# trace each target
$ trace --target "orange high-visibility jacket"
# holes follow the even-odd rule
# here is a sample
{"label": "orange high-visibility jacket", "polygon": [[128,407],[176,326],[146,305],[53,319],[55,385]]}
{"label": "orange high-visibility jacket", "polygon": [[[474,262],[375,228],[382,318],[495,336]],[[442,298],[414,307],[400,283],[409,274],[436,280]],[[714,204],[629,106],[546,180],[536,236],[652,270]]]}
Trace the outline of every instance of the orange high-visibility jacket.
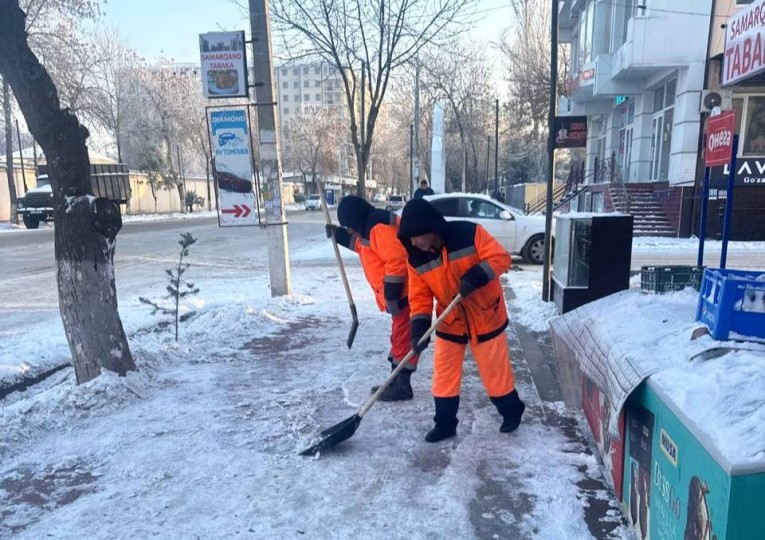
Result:
{"label": "orange high-visibility jacket", "polygon": [[466,221],[444,222],[436,230],[444,241],[440,253],[426,253],[412,247],[408,238],[401,238],[409,252],[409,298],[412,318],[425,317],[431,321],[434,298],[437,303],[436,312],[437,317],[459,292],[461,278],[473,266],[480,265],[490,278],[489,283],[475,290],[459,304],[436,330],[436,335],[447,340],[460,343],[487,341],[502,333],[508,325],[507,311],[499,276],[511,268],[511,256],[482,226]]}
{"label": "orange high-visibility jacket", "polygon": [[407,252],[397,237],[399,219],[396,214],[383,210],[374,210],[367,221],[368,238],[355,233],[345,240],[342,234],[336,234],[337,242],[355,251],[359,254],[366,278],[374,292],[379,310],[395,314],[407,305]]}

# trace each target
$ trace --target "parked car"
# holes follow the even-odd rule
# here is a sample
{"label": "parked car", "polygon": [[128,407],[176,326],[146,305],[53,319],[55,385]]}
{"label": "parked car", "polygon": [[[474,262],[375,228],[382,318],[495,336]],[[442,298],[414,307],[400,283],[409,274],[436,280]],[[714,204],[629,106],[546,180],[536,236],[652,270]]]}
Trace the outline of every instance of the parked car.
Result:
{"label": "parked car", "polygon": [[305,202],[305,206],[306,210],[319,210],[322,208],[321,203],[320,194],[312,194],[307,197]]}
{"label": "parked car", "polygon": [[385,202],[385,198],[384,195],[380,194],[376,194],[375,196],[374,194],[373,201],[375,203],[381,203]]}
{"label": "parked car", "polygon": [[389,211],[394,211],[403,208],[406,201],[406,198],[402,195],[391,195],[387,203],[386,204],[385,209]]}
{"label": "parked car", "polygon": [[522,211],[499,202],[485,195],[460,193],[449,193],[428,196],[424,196],[448,221],[457,220],[467,220],[480,224],[511,253],[520,255],[531,264],[543,264],[544,257],[545,216],[526,216]]}

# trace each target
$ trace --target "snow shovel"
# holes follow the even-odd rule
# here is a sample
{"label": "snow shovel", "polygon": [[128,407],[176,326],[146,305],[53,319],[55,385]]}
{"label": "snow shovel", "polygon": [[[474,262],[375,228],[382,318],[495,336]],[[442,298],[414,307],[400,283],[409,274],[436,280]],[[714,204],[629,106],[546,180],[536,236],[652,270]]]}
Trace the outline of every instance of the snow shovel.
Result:
{"label": "snow shovel", "polygon": [[[303,456],[309,456],[326,449],[331,448],[352,437],[365,415],[398,374],[415,354],[414,350],[410,350],[407,354],[373,395],[361,408],[359,412],[321,432],[322,439],[299,454]],[[463,298],[458,293],[452,301],[418,342],[421,343],[428,338],[435,331],[437,327]]]}
{"label": "snow shovel", "polygon": [[[333,234],[331,238],[341,277],[347,296],[352,317],[352,322],[351,327],[347,341],[347,346],[350,350],[356,335],[359,325],[356,306],[355,306],[342,259],[335,237]],[[321,201],[324,211],[327,224],[332,225],[331,219],[326,201],[323,182],[319,187]]]}

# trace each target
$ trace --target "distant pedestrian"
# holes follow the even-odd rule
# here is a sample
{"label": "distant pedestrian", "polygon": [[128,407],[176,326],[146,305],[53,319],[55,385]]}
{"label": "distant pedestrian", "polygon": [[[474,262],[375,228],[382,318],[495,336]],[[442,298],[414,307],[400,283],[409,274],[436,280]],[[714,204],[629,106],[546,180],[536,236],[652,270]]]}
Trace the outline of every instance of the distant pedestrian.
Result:
{"label": "distant pedestrian", "polygon": [[[338,244],[358,253],[366,277],[374,293],[379,309],[390,314],[392,323],[390,339],[391,348],[388,358],[393,371],[410,350],[410,315],[408,299],[407,268],[407,253],[397,237],[399,217],[392,212],[375,208],[365,200],[350,194],[340,201],[337,211],[340,226],[326,225],[328,239],[333,236]],[[383,401],[411,400],[413,396],[410,380],[412,374],[416,369],[418,357],[414,356],[380,396]]]}
{"label": "distant pedestrian", "polygon": [[491,400],[503,418],[500,431],[504,433],[512,432],[519,426],[525,407],[516,390],[505,330],[508,325],[508,315],[499,276],[511,267],[511,256],[482,226],[466,221],[446,221],[430,203],[422,199],[414,199],[404,206],[398,234],[408,253],[409,291],[412,318],[411,329],[412,348],[419,354],[428,346],[429,339],[422,345],[418,344],[432,323],[433,302],[436,301],[436,315],[440,314],[459,292],[464,297],[460,304],[436,330],[432,390],[435,403],[435,427],[426,434],[426,442],[436,442],[456,434],[463,361],[468,344],[476,361],[482,382]]}
{"label": "distant pedestrian", "polygon": [[423,179],[420,183],[420,187],[416,190],[413,195],[413,199],[419,199],[427,195],[433,195],[436,193],[430,188],[427,180]]}

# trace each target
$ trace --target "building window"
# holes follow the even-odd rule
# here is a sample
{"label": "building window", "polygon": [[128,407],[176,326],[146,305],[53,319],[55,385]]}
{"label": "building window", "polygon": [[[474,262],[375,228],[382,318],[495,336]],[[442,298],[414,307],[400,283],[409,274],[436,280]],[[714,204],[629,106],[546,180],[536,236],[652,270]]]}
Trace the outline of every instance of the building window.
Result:
{"label": "building window", "polygon": [[285,115],[285,116],[289,114],[290,110],[288,107],[285,107],[283,110],[283,111]]}
{"label": "building window", "polygon": [[288,83],[287,82],[283,82],[282,84],[282,88],[285,89],[289,88],[288,87]]}
{"label": "building window", "polygon": [[293,75],[297,75],[299,74],[299,70],[297,68],[293,68]]}
{"label": "building window", "polygon": [[743,155],[760,156],[765,155],[765,96],[750,96],[747,100],[745,116],[746,120],[745,124],[744,145]]}
{"label": "building window", "polygon": [[617,164],[622,175],[623,180],[629,181],[631,176],[632,152],[634,132],[635,103],[631,101],[623,106],[618,113],[620,118],[619,129],[619,134],[617,158]]}
{"label": "building window", "polygon": [[651,143],[651,156],[649,174],[651,180],[667,180],[668,176],[674,118],[674,107],[676,87],[676,79],[669,81],[654,91]]}
{"label": "building window", "polygon": [[322,101],[321,100],[321,95],[322,94],[319,93],[315,94],[315,100],[318,102]]}
{"label": "building window", "polygon": [[285,94],[284,96],[283,94],[283,101],[285,102],[289,102],[289,95]]}
{"label": "building window", "polygon": [[303,100],[307,102],[310,101],[310,95],[308,94],[304,94],[303,99]]}
{"label": "building window", "polygon": [[299,82],[297,81],[296,80],[293,84],[293,88],[300,88]]}
{"label": "building window", "polygon": [[310,86],[310,81],[307,80],[303,82],[303,87],[305,88],[309,88]]}
{"label": "building window", "polygon": [[300,96],[301,95],[297,94],[295,95],[294,96],[294,101],[296,102],[300,102]]}
{"label": "building window", "polygon": [[314,87],[316,88],[320,88],[321,86],[321,82],[320,80],[316,80],[314,83]]}
{"label": "building window", "polygon": [[287,76],[289,74],[289,70],[287,69],[283,69],[282,68],[281,73],[283,76]]}
{"label": "building window", "polygon": [[308,67],[304,67],[303,69],[303,73],[304,75],[308,75],[309,73],[309,69]]}
{"label": "building window", "polygon": [[318,66],[314,68],[314,74],[319,75],[320,75],[322,71],[320,66]]}

